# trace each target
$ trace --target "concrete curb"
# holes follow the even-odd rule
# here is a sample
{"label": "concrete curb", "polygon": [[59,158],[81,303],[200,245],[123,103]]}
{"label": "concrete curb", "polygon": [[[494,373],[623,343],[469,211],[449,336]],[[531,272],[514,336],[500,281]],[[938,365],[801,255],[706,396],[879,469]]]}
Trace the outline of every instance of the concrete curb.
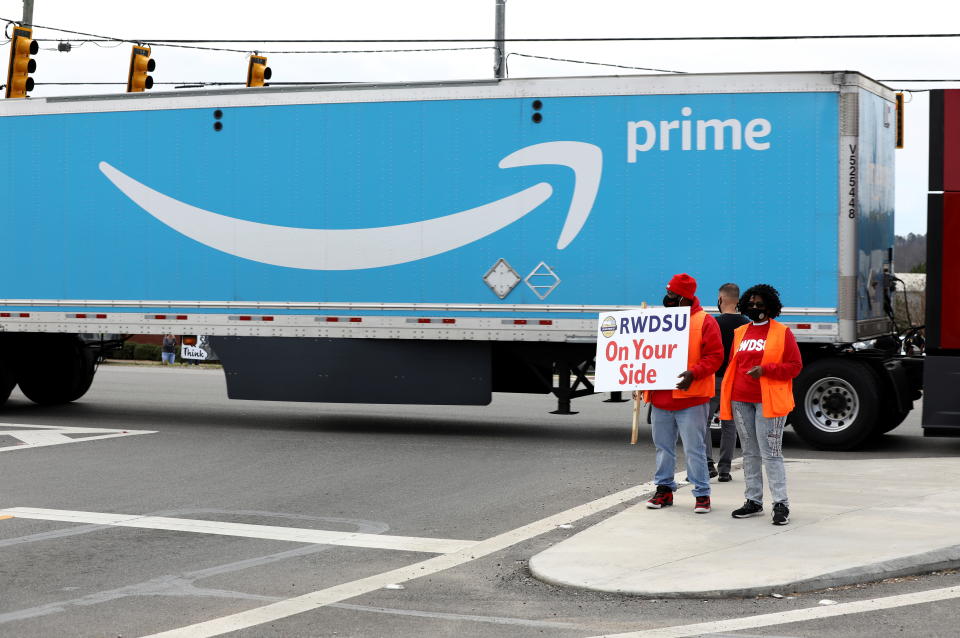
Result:
{"label": "concrete curb", "polygon": [[530,559],[528,566],[532,575],[543,582],[555,586],[608,593],[613,593],[646,599],[699,599],[743,598],[780,593],[798,593],[892,578],[919,574],[960,567],[960,544],[948,548],[884,562],[860,568],[853,568],[798,581],[785,581],[781,583],[754,587],[692,591],[667,591],[647,592],[610,588],[584,587],[582,583],[564,581],[538,569],[535,557]]}
{"label": "concrete curb", "polygon": [[860,583],[960,566],[960,545],[956,530],[960,528],[960,496],[943,478],[960,474],[960,458],[878,460],[792,460],[788,468],[792,512],[790,526],[771,526],[769,516],[734,520],[728,513],[742,503],[742,472],[736,472],[734,483],[712,484],[713,513],[693,514],[691,496],[680,488],[675,507],[648,511],[641,502],[530,558],[529,567],[532,576],[553,585],[649,598],[723,598],[805,591]]}

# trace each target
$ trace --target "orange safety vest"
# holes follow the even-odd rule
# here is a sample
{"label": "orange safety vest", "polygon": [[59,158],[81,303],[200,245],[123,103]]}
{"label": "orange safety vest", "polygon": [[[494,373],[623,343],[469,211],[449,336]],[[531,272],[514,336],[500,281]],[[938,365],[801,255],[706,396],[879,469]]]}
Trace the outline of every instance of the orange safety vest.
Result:
{"label": "orange safety vest", "polygon": [[[759,378],[761,390],[763,417],[770,418],[784,416],[790,413],[795,406],[792,388],[792,380],[781,381],[762,376]],[[770,320],[770,326],[765,343],[761,364],[782,363],[787,327],[774,320]],[[725,374],[721,386],[720,416],[721,420],[732,420],[732,392],[734,380],[734,374]],[[736,358],[739,353],[739,345],[751,324],[745,324],[735,330],[727,372],[736,371]]]}
{"label": "orange safety vest", "polygon": [[[707,314],[703,309],[691,316],[690,321],[687,371],[691,369],[698,363],[701,357],[702,327]],[[694,380],[688,390],[675,390],[671,393],[674,399],[707,397],[713,397],[716,393],[714,373],[699,380]],[[650,403],[650,391],[645,391],[643,398],[646,403]]]}

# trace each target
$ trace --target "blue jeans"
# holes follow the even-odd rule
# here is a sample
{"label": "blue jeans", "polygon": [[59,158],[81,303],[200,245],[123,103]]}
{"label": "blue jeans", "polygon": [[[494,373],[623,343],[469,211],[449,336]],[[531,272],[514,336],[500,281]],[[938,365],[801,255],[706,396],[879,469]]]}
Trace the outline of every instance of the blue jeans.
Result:
{"label": "blue jeans", "polygon": [[693,496],[710,496],[710,488],[703,431],[707,426],[710,413],[710,403],[706,403],[677,411],[665,410],[652,406],[652,436],[656,449],[656,457],[657,467],[654,479],[657,485],[665,485],[675,492],[678,486],[674,479],[676,460],[676,446],[678,435],[683,444],[688,479],[694,484]]}
{"label": "blue jeans", "polygon": [[167,364],[174,364],[175,360],[175,353],[169,352],[162,352],[162,363]]}
{"label": "blue jeans", "polygon": [[785,468],[782,454],[782,436],[787,416],[771,418],[764,417],[762,413],[762,404],[732,401],[732,410],[734,419],[741,441],[745,482],[745,498],[759,503],[763,503],[763,479],[761,467],[766,471],[767,478],[774,503],[783,503],[788,505]]}

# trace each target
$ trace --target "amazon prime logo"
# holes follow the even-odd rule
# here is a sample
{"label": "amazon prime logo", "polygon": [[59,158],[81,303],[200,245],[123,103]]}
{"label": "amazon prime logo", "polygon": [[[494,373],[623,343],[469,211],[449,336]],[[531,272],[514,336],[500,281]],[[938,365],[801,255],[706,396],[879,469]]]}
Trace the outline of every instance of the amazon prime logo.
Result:
{"label": "amazon prime logo", "polygon": [[[466,210],[413,223],[372,228],[330,229],[287,227],[254,222],[202,209],[180,201],[144,185],[105,162],[100,162],[99,169],[119,190],[144,210],[174,230],[198,242],[222,252],[253,261],[290,268],[330,271],[370,269],[412,262],[448,252],[482,239],[521,219],[551,197],[553,190],[550,184],[542,182],[497,200]],[[527,146],[503,158],[498,165],[501,169],[540,165],[562,165],[573,169],[575,176],[573,194],[556,248],[563,251],[576,237],[590,214],[599,188],[603,161],[601,149],[595,145],[576,141],[554,141]],[[533,272],[526,282],[542,300],[555,287],[530,283]]]}

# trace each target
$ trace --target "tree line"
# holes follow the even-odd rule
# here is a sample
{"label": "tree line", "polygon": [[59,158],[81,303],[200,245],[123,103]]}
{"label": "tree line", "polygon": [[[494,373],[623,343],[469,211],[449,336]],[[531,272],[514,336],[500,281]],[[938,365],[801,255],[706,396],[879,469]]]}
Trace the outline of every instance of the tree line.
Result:
{"label": "tree line", "polygon": [[894,249],[894,272],[907,273],[926,273],[926,235],[910,233],[905,236],[896,235]]}

